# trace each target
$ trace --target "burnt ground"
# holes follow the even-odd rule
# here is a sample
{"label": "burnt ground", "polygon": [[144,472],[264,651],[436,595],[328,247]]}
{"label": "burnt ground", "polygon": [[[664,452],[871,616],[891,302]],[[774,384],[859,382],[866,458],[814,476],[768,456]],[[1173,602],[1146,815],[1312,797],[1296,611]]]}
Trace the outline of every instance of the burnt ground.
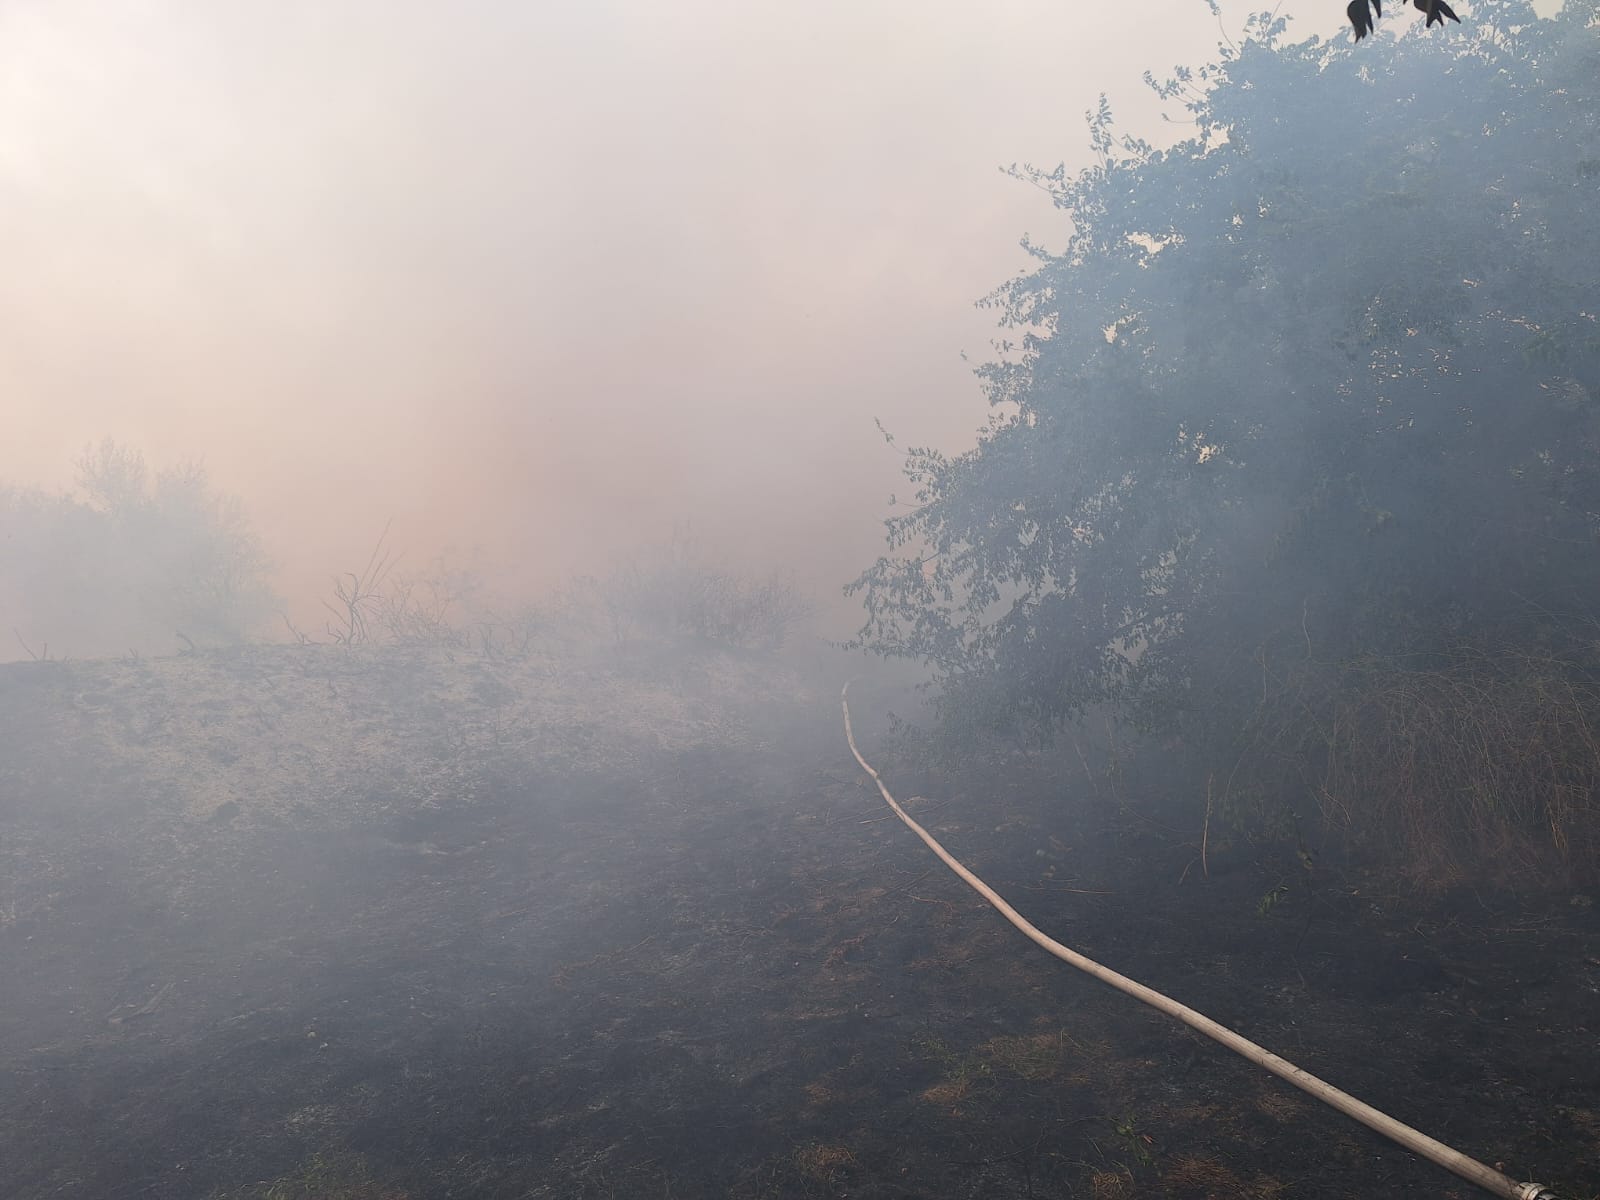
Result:
{"label": "burnt ground", "polygon": [[[438,695],[481,694],[477,713],[510,711],[503,692],[528,680],[447,662],[400,673],[406,704],[349,701],[374,664],[278,659],[265,651],[244,664],[0,667],[6,758],[0,760],[0,1190],[8,1197],[366,1200],[436,1197],[1465,1197],[1479,1194],[1197,1036],[1037,951],[951,875],[887,812],[846,751],[831,693],[774,699],[700,676],[700,723],[677,739],[607,738],[634,711],[592,680],[571,684],[613,703],[598,720],[530,703],[479,743],[465,732],[432,741]],[[1472,1155],[1587,1200],[1600,1191],[1600,914],[1587,894],[1395,896],[1353,867],[1304,870],[1263,853],[1214,862],[1207,880],[1184,836],[1107,820],[1030,788],[941,795],[939,781],[883,760],[886,779],[948,846],[1048,933],[1219,1019],[1332,1082]],[[393,757],[339,775],[335,742],[275,779],[203,714],[277,710],[258,736],[290,737],[289,715],[332,689],[355,750],[387,736]],[[234,775],[212,777],[213,805],[173,789],[220,755]]]}

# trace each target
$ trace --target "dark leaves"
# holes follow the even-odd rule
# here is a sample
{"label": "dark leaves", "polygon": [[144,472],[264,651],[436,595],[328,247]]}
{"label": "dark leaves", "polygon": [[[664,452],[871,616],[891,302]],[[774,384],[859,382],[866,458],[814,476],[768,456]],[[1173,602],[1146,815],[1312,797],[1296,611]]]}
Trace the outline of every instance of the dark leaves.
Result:
{"label": "dark leaves", "polygon": [[1459,23],[1459,18],[1444,0],[1414,0],[1414,6],[1420,11],[1426,14],[1425,27],[1430,27],[1437,23],[1442,25],[1446,18]]}
{"label": "dark leaves", "polygon": [[1347,9],[1347,14],[1354,28],[1357,43],[1374,29],[1374,8],[1378,16],[1381,16],[1381,0],[1374,4],[1366,0],[1352,0]]}
{"label": "dark leaves", "polygon": [[[1374,17],[1381,17],[1381,0],[1351,0],[1346,12],[1354,30],[1354,40],[1358,42],[1374,30]],[[1426,15],[1425,27],[1430,27],[1437,23],[1442,26],[1446,18],[1459,24],[1459,18],[1444,0],[1413,0],[1414,6]]]}

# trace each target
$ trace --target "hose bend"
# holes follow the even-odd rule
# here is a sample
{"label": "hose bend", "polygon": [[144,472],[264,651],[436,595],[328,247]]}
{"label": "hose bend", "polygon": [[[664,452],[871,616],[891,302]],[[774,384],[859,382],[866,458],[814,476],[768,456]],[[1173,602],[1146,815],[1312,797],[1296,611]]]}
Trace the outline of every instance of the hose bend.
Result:
{"label": "hose bend", "polygon": [[1313,1075],[1193,1009],[1092,960],[1043,933],[954,857],[903,809],[856,745],[851,723],[847,682],[841,694],[845,733],[851,752],[895,814],[956,874],[1029,939],[1059,959],[1197,1030],[1312,1096],[1406,1148],[1504,1200],[1557,1200],[1553,1192],[1537,1183],[1517,1181],[1399,1121]]}

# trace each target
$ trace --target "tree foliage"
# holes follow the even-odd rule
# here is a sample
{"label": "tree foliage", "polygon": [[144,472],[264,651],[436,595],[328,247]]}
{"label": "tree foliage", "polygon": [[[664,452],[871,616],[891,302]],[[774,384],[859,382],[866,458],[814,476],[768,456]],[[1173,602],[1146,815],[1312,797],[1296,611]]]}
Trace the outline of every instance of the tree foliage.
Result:
{"label": "tree foliage", "polygon": [[1545,20],[1519,0],[1485,0],[1448,40],[1410,28],[1380,54],[1339,41],[1285,41],[1283,23],[1265,14],[1213,65],[1150,83],[1193,118],[1193,136],[1166,150],[1118,133],[1105,103],[1089,119],[1093,164],[1079,173],[1018,171],[1049,191],[1072,225],[1065,246],[991,298],[1018,341],[1013,355],[980,370],[995,413],[975,448],[953,456],[918,448],[906,455],[917,507],[888,521],[889,551],[852,585],[865,599],[864,645],[934,664],[947,711],[1047,726],[1107,703],[1149,726],[1238,725],[1259,701],[1274,655],[1341,663],[1376,654],[1418,663],[1467,642],[1535,648],[1600,623],[1600,20],[1595,0],[1574,0]]}

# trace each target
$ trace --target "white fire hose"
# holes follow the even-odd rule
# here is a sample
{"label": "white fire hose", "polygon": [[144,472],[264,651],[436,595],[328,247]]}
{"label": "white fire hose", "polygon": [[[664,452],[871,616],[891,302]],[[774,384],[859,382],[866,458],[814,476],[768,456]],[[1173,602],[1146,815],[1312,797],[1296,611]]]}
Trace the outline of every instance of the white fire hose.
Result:
{"label": "white fire hose", "polygon": [[846,684],[841,695],[846,737],[854,757],[876,785],[891,809],[947,866],[1032,941],[1056,957],[1202,1033],[1350,1117],[1504,1200],[1557,1200],[1553,1192],[1535,1183],[1518,1181],[1402,1123],[1320,1079],[1200,1013],[1098,963],[1047,936],[956,859],[900,806],[877,772],[863,757],[853,737]]}

